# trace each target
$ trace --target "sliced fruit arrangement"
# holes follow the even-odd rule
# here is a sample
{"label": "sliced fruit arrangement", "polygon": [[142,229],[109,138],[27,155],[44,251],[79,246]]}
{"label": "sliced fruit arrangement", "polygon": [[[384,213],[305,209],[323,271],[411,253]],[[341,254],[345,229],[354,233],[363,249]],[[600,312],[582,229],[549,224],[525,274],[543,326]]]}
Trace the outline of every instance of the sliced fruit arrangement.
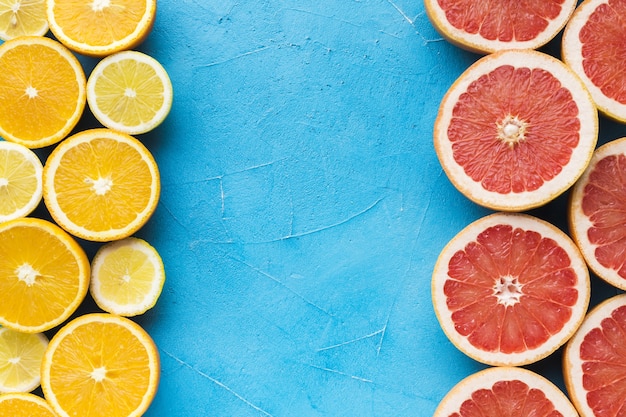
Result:
{"label": "sliced fruit arrangement", "polygon": [[607,142],[596,150],[588,168],[572,190],[569,205],[569,223],[571,232],[592,271],[611,285],[626,290],[626,226],[626,137]]}
{"label": "sliced fruit arrangement", "polygon": [[48,32],[49,28],[45,6],[45,0],[0,0],[0,39],[7,40],[22,36],[43,36]]}
{"label": "sliced fruit arrangement", "polygon": [[578,74],[589,90],[600,111],[609,117],[626,124],[626,74],[623,70],[624,57],[626,53],[626,32],[625,28],[626,4],[623,0],[585,0],[579,6],[567,25],[562,37],[562,55],[565,62]]}
{"label": "sliced fruit arrangement", "polygon": [[549,223],[529,215],[514,213],[495,213],[474,222],[459,232],[441,252],[432,274],[432,299],[437,317],[445,333],[454,345],[469,356],[485,364],[518,366],[533,363],[546,357],[565,343],[580,325],[588,307],[590,292],[589,273],[579,250],[567,235]]}
{"label": "sliced fruit arrangement", "polygon": [[489,53],[507,49],[537,49],[555,38],[568,21],[577,4],[577,0],[558,0],[527,2],[503,1],[496,4],[479,0],[424,0],[426,12],[433,25],[446,39],[463,48],[480,53]]}
{"label": "sliced fruit arrangement", "polygon": [[39,204],[42,198],[42,185],[43,165],[39,158],[34,152],[22,145],[4,141],[0,141],[0,223],[29,215]]}
{"label": "sliced fruit arrangement", "polygon": [[[40,385],[40,370],[43,357],[48,345],[48,338],[42,333],[25,333],[16,331],[6,328],[0,328],[0,393],[15,392],[28,392],[32,391]],[[8,415],[1,413],[0,411],[0,415]]]}
{"label": "sliced fruit arrangement", "polygon": [[523,417],[533,416],[568,417],[578,416],[576,410],[569,400],[560,389],[551,382],[538,374],[523,368],[509,367],[492,367],[475,373],[465,378],[452,388],[447,395],[443,398],[432,417]]}
{"label": "sliced fruit arrangement", "polygon": [[569,395],[582,417],[617,416],[622,415],[626,402],[626,348],[626,295],[621,294],[608,299],[592,309],[574,336],[568,343],[565,350],[563,360],[563,370],[565,382]]}
{"label": "sliced fruit arrangement", "polygon": [[560,61],[544,53],[528,50],[493,53],[481,58],[467,69],[450,88],[441,102],[434,128],[434,144],[437,155],[446,174],[459,191],[476,203],[495,210],[508,211],[520,211],[541,206],[551,201],[571,187],[584,171],[596,146],[598,133],[598,120],[597,111],[589,94],[576,75]]}

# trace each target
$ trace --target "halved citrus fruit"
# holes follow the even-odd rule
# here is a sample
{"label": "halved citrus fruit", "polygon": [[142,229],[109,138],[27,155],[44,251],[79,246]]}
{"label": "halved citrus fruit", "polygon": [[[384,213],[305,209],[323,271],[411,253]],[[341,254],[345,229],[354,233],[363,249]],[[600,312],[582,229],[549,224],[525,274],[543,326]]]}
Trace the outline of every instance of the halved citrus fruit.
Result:
{"label": "halved citrus fruit", "polygon": [[611,285],[626,290],[626,226],[626,138],[620,138],[602,145],[596,150],[588,168],[571,190],[569,205],[569,226],[573,238],[579,247],[591,270]]}
{"label": "halved citrus fruit", "polygon": [[148,149],[137,139],[129,135],[109,129],[102,128],[82,131],[66,139],[55,148],[44,165],[43,178],[43,199],[50,213],[58,224],[73,235],[92,241],[108,241],[121,239],[130,236],[146,223],[156,208],[160,192],[160,179],[157,164]]}
{"label": "halved citrus fruit", "polygon": [[153,26],[156,15],[156,0],[97,0],[93,1],[73,0],[46,0],[46,10],[50,28],[57,39],[69,48],[84,55],[102,57],[123,50],[130,49],[140,44],[149,34]]}
{"label": "halved citrus fruit", "polygon": [[626,74],[623,70],[624,57],[626,53],[626,34],[625,28],[626,4],[621,0],[585,0],[578,7],[565,28],[562,40],[562,56],[564,61],[579,75],[591,94],[600,111],[611,118],[626,123]]}
{"label": "halved citrus fruit", "polygon": [[166,71],[158,61],[150,56],[136,51],[122,51],[109,56],[101,60],[92,71],[87,82],[87,101],[93,114],[104,126],[133,135],[145,133],[157,127],[167,116],[171,108],[173,95],[171,82]]}
{"label": "halved citrus fruit", "polygon": [[70,51],[57,41],[41,36],[24,36],[7,41],[0,46],[0,129],[0,136],[9,141],[19,143],[30,148],[38,148],[54,144],[66,137],[75,126],[82,115],[86,102],[86,78],[80,63]]}
{"label": "halved citrus fruit", "polygon": [[156,346],[146,331],[130,319],[106,313],[92,313],[78,317],[61,328],[51,340],[42,363],[42,378],[41,383],[44,395],[57,413],[64,417],[74,416],[89,417],[139,417],[146,411],[156,394],[160,373],[159,355]]}
{"label": "halved citrus fruit", "polygon": [[22,145],[4,141],[0,141],[0,223],[17,218],[24,217],[31,213],[40,203],[42,196],[42,175],[43,167],[39,158],[34,152]]}
{"label": "halved citrus fruit", "polygon": [[28,393],[12,393],[0,395],[0,415],[9,417],[58,417],[49,404],[42,398],[37,395]]}
{"label": "halved citrus fruit", "polygon": [[0,0],[0,39],[7,40],[21,36],[44,36],[49,30],[45,7],[45,0]]}
{"label": "halved citrus fruit", "polygon": [[475,203],[500,211],[521,211],[543,205],[560,195],[576,181],[587,166],[597,142],[598,130],[598,115],[593,101],[578,77],[560,61],[546,54],[532,50],[498,52],[485,56],[472,65],[455,81],[442,100],[434,128],[435,150],[444,170],[455,187]]}
{"label": "halved citrus fruit", "polygon": [[42,333],[27,333],[19,332],[6,328],[0,328],[0,392],[30,392],[39,386],[40,382],[40,371],[42,359],[45,351],[48,345],[48,338]]}
{"label": "halved citrus fruit", "polygon": [[90,269],[89,260],[80,245],[69,235],[55,224],[42,219],[30,218],[21,218],[0,224],[0,292],[2,299],[0,306],[0,324],[18,331],[32,333],[43,332],[60,324],[72,314],[84,299],[88,290]]}
{"label": "halved citrus fruit", "polygon": [[128,238],[105,244],[98,250],[92,262],[90,292],[98,306],[109,313],[125,316],[134,316],[144,313],[155,305],[161,293],[165,279],[165,273],[162,260],[156,249],[145,241],[134,237]]}
{"label": "halved citrus fruit", "polygon": [[548,356],[568,340],[581,323],[589,303],[590,287],[588,269],[578,249],[568,236],[551,224],[530,215],[514,213],[494,213],[472,223],[462,230],[448,243],[439,256],[432,275],[432,299],[436,314],[443,330],[453,344],[467,355],[485,364],[518,366],[532,363]]}
{"label": "halved citrus fruit", "polygon": [[626,295],[620,294],[604,301],[592,309],[588,314],[579,329],[566,346],[563,358],[563,372],[565,382],[570,398],[579,411],[580,415],[585,417],[616,416],[623,415],[626,404]]}
{"label": "halved citrus fruit", "polygon": [[506,1],[493,4],[479,0],[424,0],[426,12],[434,27],[449,41],[463,48],[480,53],[489,53],[505,49],[535,49],[546,44],[556,36],[566,24],[577,4],[576,0],[528,1],[522,2]]}
{"label": "halved citrus fruit", "polygon": [[562,391],[550,381],[536,373],[523,368],[509,367],[491,367],[475,373],[465,378],[453,387],[444,397],[435,411],[433,417],[524,417],[531,416],[570,417],[577,416],[576,410],[570,401]]}

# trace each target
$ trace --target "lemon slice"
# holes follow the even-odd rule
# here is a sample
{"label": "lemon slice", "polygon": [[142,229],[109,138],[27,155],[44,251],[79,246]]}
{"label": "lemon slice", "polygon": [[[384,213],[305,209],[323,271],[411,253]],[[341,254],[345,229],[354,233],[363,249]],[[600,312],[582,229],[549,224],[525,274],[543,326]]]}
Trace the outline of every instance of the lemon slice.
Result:
{"label": "lemon slice", "polygon": [[0,141],[0,223],[14,219],[27,216],[38,206],[42,197],[42,175],[43,167],[41,161],[34,152],[22,145],[4,141]]}
{"label": "lemon slice", "polygon": [[48,345],[48,339],[43,333],[25,333],[19,332],[6,328],[0,328],[0,392],[30,392],[39,386],[40,382],[40,369],[43,356]]}
{"label": "lemon slice", "polygon": [[92,262],[92,268],[90,292],[99,307],[110,313],[125,316],[133,316],[142,314],[155,305],[161,293],[165,279],[165,273],[162,260],[156,249],[142,239],[131,237],[103,245],[96,254]]}
{"label": "lemon slice", "polygon": [[101,60],[92,71],[87,83],[87,101],[94,116],[106,127],[130,134],[140,134],[148,132],[156,127],[165,119],[169,112],[172,104],[173,91],[171,82],[166,71],[158,61],[148,55],[135,51],[124,51],[109,56]]}
{"label": "lemon slice", "polygon": [[0,0],[0,39],[7,40],[20,36],[43,36],[48,32],[49,28],[45,7],[45,0]]}

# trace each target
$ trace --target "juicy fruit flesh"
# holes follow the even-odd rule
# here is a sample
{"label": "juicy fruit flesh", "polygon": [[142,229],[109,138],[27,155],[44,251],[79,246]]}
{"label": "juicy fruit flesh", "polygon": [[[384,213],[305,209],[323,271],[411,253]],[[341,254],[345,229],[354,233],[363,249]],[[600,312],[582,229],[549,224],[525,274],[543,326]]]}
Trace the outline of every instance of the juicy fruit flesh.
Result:
{"label": "juicy fruit flesh", "polygon": [[533,2],[503,1],[495,2],[491,1],[461,0],[438,0],[439,5],[445,12],[447,20],[456,28],[471,34],[479,34],[484,38],[490,40],[498,40],[507,42],[514,41],[526,41],[534,39],[545,30],[550,21],[558,17],[561,11],[564,0],[556,0]]}
{"label": "juicy fruit flesh", "polygon": [[37,174],[33,165],[28,163],[19,152],[7,150],[6,152],[0,152],[0,217],[11,214],[25,206],[31,199],[38,183]]}
{"label": "juicy fruit flesh", "polygon": [[6,397],[1,399],[0,404],[0,415],[4,416],[19,417],[57,417],[50,409],[45,400],[34,394],[13,394],[10,398]]}
{"label": "juicy fruit flesh", "polygon": [[447,298],[446,302],[457,332],[466,338],[474,346],[484,351],[510,353],[522,352],[540,346],[553,335],[560,331],[571,316],[573,307],[578,300],[577,277],[567,253],[552,239],[542,237],[539,233],[505,225],[496,225],[485,230],[462,250],[454,254],[448,265],[448,279],[444,285],[444,292]]}
{"label": "juicy fruit flesh", "polygon": [[611,0],[604,4],[599,5],[582,28],[579,35],[582,46],[583,68],[587,77],[601,90],[604,95],[617,101],[622,104],[626,104],[626,74],[623,70],[623,62],[626,55],[626,33],[624,29],[626,25],[626,2]]}
{"label": "juicy fruit flesh", "polygon": [[100,290],[103,297],[107,299],[112,300],[121,305],[136,304],[144,302],[146,295],[150,293],[153,283],[153,278],[157,273],[154,265],[148,258],[146,254],[138,250],[130,248],[121,248],[113,254],[109,255],[99,272],[101,285]]}
{"label": "juicy fruit flesh", "polygon": [[494,416],[503,417],[526,416],[536,416],[563,417],[561,413],[555,409],[554,405],[545,395],[541,390],[532,388],[522,381],[516,380],[497,381],[490,389],[480,389],[472,392],[471,398],[463,402],[460,407],[459,412],[453,413],[448,417],[475,417]]}
{"label": "juicy fruit flesh", "polygon": [[586,334],[580,348],[580,358],[582,362],[583,376],[582,380],[583,388],[587,391],[586,398],[587,403],[597,416],[615,416],[622,415],[626,402],[626,348],[624,343],[626,339],[626,306],[621,306],[613,311],[611,315],[603,320],[598,327]]}
{"label": "juicy fruit flesh", "polygon": [[540,69],[519,68],[503,65],[471,83],[455,105],[447,133],[452,146],[454,160],[464,169],[466,174],[488,191],[504,194],[534,191],[558,175],[570,160],[573,150],[578,145],[580,128],[579,111],[570,91],[563,87],[559,81],[547,71]]}
{"label": "juicy fruit flesh", "polygon": [[582,202],[583,213],[588,217],[592,224],[587,233],[590,242],[597,247],[594,252],[597,261],[604,267],[615,270],[622,278],[626,279],[626,259],[624,255],[626,251],[626,200],[626,154],[606,156],[596,164],[590,174],[588,183],[585,187]]}

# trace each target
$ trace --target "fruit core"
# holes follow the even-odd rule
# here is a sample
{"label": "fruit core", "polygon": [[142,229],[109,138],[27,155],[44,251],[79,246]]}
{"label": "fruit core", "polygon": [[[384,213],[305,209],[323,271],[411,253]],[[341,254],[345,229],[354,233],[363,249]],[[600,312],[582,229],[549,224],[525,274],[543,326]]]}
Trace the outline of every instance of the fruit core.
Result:
{"label": "fruit core", "polygon": [[95,193],[100,196],[105,195],[109,191],[110,191],[113,185],[113,181],[109,178],[103,178],[101,177],[95,180],[88,178],[85,182],[92,184],[92,188]]}
{"label": "fruit core", "polygon": [[510,275],[502,276],[496,282],[493,288],[494,290],[494,294],[498,300],[498,302],[506,307],[513,306],[519,302],[522,295],[522,285],[517,278]]}
{"label": "fruit core", "polygon": [[26,88],[25,92],[28,97],[32,99],[38,96],[38,91],[35,87],[31,86],[30,86]]}
{"label": "fruit core", "polygon": [[517,116],[507,115],[501,122],[497,124],[498,139],[512,147],[516,144],[525,140],[525,135],[528,124],[522,120]]}
{"label": "fruit core", "polygon": [[9,182],[7,178],[4,178],[0,177],[0,188],[8,186]]}
{"label": "fruit core", "polygon": [[35,282],[37,277],[41,275],[38,271],[33,268],[30,264],[24,263],[15,270],[18,280],[24,282],[28,287],[32,286]]}
{"label": "fruit core", "polygon": [[107,372],[105,367],[98,367],[93,370],[90,375],[93,380],[97,382],[101,382],[105,379],[106,375]]}
{"label": "fruit core", "polygon": [[91,6],[93,11],[95,12],[99,12],[106,8],[110,6],[110,1],[108,0],[94,0]]}

